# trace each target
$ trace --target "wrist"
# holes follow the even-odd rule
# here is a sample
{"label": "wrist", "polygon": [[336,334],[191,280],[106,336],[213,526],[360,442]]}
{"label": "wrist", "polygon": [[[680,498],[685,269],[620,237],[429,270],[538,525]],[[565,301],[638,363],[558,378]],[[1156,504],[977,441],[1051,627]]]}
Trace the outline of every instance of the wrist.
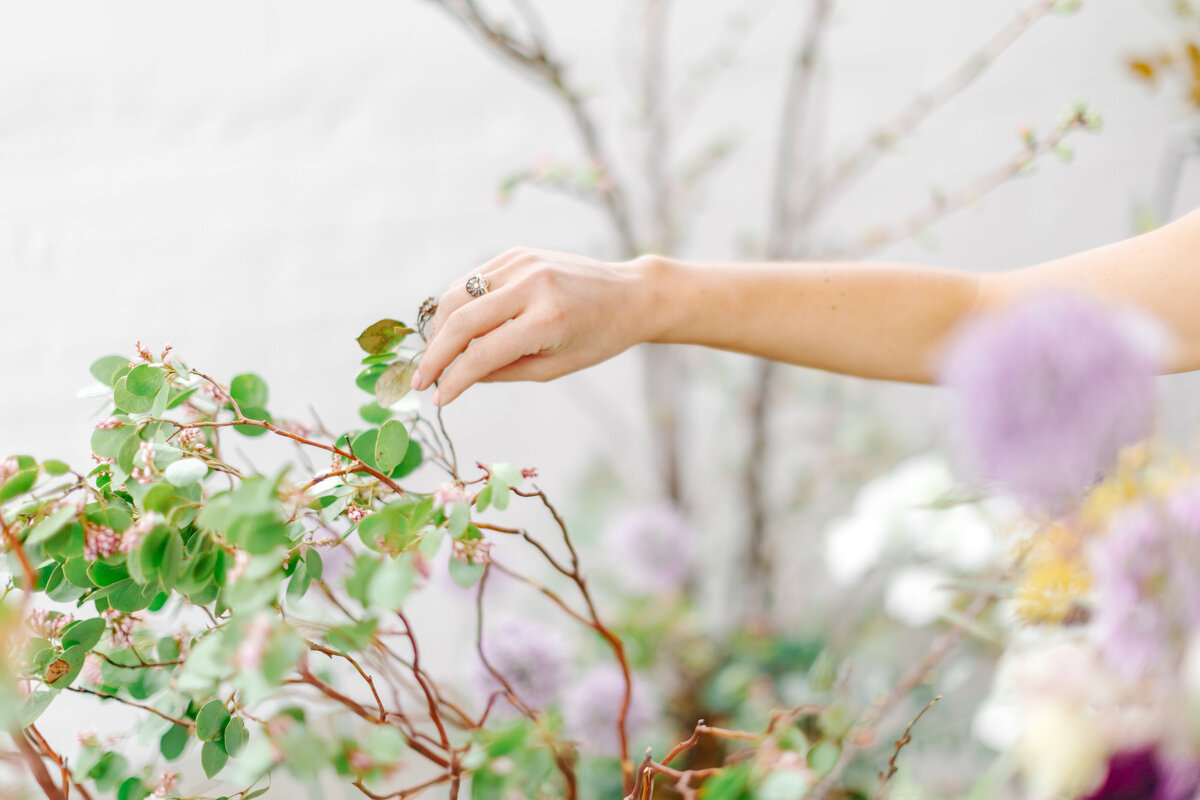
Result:
{"label": "wrist", "polygon": [[675,340],[673,332],[678,327],[676,296],[671,289],[672,285],[678,286],[680,263],[667,257],[647,253],[620,265],[630,278],[632,289],[628,312],[630,320],[636,320],[638,343],[668,343]]}

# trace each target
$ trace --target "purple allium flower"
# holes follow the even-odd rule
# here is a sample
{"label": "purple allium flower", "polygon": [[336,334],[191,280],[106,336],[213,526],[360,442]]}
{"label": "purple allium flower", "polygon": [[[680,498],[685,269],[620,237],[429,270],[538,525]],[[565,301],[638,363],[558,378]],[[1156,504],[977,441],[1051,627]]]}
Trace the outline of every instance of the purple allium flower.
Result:
{"label": "purple allium flower", "polygon": [[1051,293],[1025,299],[1002,314],[972,323],[953,343],[942,365],[941,382],[954,390],[955,433],[968,466],[986,480],[995,482],[1032,511],[1057,513],[1064,511],[1114,462],[1120,449],[1149,435],[1155,408],[1153,379],[1158,367],[1146,326],[1134,325],[1134,318],[1079,296]]}
{"label": "purple allium flower", "polygon": [[1192,631],[1200,627],[1200,483],[1193,483],[1176,492],[1163,506],[1144,504],[1121,511],[1113,520],[1107,532],[1094,543],[1088,555],[1096,593],[1096,627],[1106,657],[1115,668],[1132,677],[1155,667],[1173,668]]}
{"label": "purple allium flower", "polygon": [[695,532],[679,511],[669,503],[664,502],[618,514],[610,520],[603,538],[618,555],[622,582],[631,590],[648,593],[672,591],[680,587],[690,573],[695,549]]}
{"label": "purple allium flower", "polygon": [[[556,700],[567,679],[569,656],[565,643],[558,635],[535,623],[522,618],[512,617],[499,622],[483,639],[483,649],[489,665],[505,679],[522,702],[536,710],[544,709]],[[478,663],[480,682],[487,694],[503,689],[501,682],[488,670],[486,665]]]}
{"label": "purple allium flower", "polygon": [[1151,506],[1138,506],[1121,512],[1113,521],[1106,535],[1097,542],[1090,552],[1090,565],[1096,591],[1095,623],[1104,655],[1114,668],[1132,678],[1162,661],[1169,634],[1169,620],[1157,598],[1151,593],[1166,575],[1170,564],[1169,544],[1159,518]]}
{"label": "purple allium flower", "polygon": [[[618,665],[606,663],[595,667],[575,683],[564,699],[563,710],[564,721],[568,734],[578,741],[582,750],[616,758],[620,753],[618,722],[626,687],[622,671]],[[654,712],[645,687],[635,676],[632,683],[632,692],[626,719],[626,731],[630,739],[651,721]]]}
{"label": "purple allium flower", "polygon": [[1165,762],[1153,747],[1115,753],[1109,761],[1104,782],[1084,800],[1191,800],[1200,788],[1200,776],[1194,763],[1174,764]]}

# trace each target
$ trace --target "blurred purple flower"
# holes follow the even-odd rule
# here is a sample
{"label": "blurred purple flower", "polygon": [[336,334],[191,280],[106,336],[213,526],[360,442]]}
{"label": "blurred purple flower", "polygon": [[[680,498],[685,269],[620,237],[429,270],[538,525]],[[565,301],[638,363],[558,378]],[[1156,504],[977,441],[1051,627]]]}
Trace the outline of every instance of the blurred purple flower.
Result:
{"label": "blurred purple flower", "polygon": [[1200,787],[1200,774],[1195,763],[1166,763],[1152,747],[1116,753],[1109,761],[1104,782],[1084,800],[1192,800]]}
{"label": "blurred purple flower", "polygon": [[1156,667],[1173,668],[1191,633],[1200,626],[1200,483],[1193,483],[1176,492],[1163,506],[1144,504],[1124,510],[1113,519],[1107,532],[1093,544],[1089,556],[1095,591],[1095,623],[1104,654],[1113,667],[1132,677]]}
{"label": "blurred purple flower", "polygon": [[994,481],[1032,511],[1058,513],[1067,509],[1114,461],[1120,449],[1149,435],[1154,415],[1154,380],[1157,364],[1147,326],[1137,327],[1131,315],[1117,313],[1083,297],[1053,293],[1028,298],[1000,315],[972,323],[952,345],[942,365],[941,382],[954,390],[954,428],[967,465],[987,481]]}
{"label": "blurred purple flower", "polygon": [[[489,665],[505,679],[521,701],[536,710],[544,709],[557,699],[567,679],[569,656],[565,643],[558,635],[526,619],[513,617],[503,620],[484,636],[483,649]],[[478,665],[480,682],[487,694],[504,689],[502,684],[481,661]]]}
{"label": "blurred purple flower", "polygon": [[[567,734],[579,742],[582,750],[610,757],[620,756],[620,739],[618,729],[619,714],[624,698],[626,684],[619,665],[606,663],[593,668],[575,683],[564,699],[563,714]],[[626,717],[626,731],[630,740],[652,720],[654,711],[643,683],[634,676],[629,708]]]}
{"label": "blurred purple flower", "polygon": [[668,592],[678,589],[690,574],[695,550],[695,532],[683,515],[671,504],[664,502],[624,512],[612,517],[603,538],[618,555],[621,580],[629,590],[647,593]]}

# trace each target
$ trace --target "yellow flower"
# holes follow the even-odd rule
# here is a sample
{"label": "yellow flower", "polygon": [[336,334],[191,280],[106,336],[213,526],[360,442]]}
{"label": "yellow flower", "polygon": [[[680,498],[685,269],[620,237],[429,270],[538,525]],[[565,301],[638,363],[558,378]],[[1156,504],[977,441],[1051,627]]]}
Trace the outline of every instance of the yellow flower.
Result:
{"label": "yellow flower", "polygon": [[1081,599],[1091,587],[1091,579],[1083,559],[1080,536],[1075,530],[1058,524],[1046,530],[1030,541],[1023,558],[1024,568],[1023,579],[1016,592],[1015,612],[1020,619],[1030,624],[1061,624],[1077,618],[1081,611]]}

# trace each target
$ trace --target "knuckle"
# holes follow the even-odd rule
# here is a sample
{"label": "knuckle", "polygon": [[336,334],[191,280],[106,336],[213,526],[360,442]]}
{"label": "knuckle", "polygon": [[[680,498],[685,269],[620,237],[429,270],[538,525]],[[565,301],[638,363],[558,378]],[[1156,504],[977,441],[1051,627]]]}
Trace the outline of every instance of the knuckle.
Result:
{"label": "knuckle", "polygon": [[532,287],[538,290],[545,290],[553,286],[557,283],[558,276],[556,270],[552,267],[546,264],[538,264],[529,271],[525,279]]}

